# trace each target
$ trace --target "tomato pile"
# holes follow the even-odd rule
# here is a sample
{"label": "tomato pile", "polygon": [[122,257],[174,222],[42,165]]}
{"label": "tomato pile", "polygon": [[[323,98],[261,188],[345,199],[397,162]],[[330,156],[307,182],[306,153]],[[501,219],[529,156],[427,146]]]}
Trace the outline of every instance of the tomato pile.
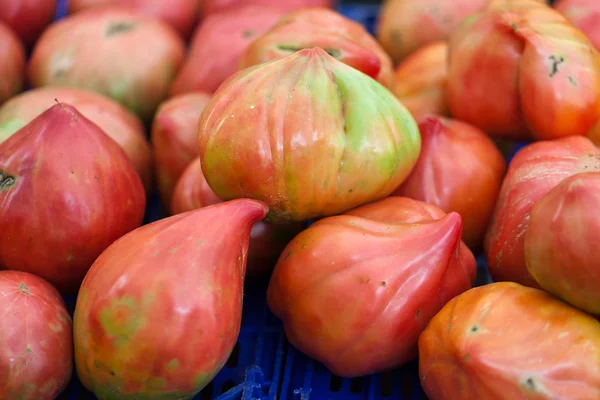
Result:
{"label": "tomato pile", "polygon": [[[51,0],[0,0],[0,349],[0,399],[56,399],[76,373],[80,382],[99,399],[191,399],[210,383],[227,361],[239,336],[246,279],[270,280],[266,295],[269,308],[282,321],[288,342],[341,377],[357,377],[394,369],[418,357],[420,382],[430,400],[511,399],[600,399],[600,249],[596,242],[600,225],[600,2],[592,0],[418,0],[386,0],[381,8],[375,35],[335,11],[331,0],[70,0],[68,17],[52,23],[57,4]],[[143,225],[146,205],[156,193],[168,217]],[[477,254],[485,254],[493,283],[475,288]],[[68,314],[63,297],[78,296],[73,317]],[[507,155],[524,142],[524,147],[507,163]]]}

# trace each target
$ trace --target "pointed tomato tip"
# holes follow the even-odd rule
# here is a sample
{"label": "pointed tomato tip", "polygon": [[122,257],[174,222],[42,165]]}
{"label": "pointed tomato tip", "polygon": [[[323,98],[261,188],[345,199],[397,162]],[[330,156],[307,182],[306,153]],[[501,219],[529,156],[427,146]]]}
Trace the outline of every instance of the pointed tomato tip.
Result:
{"label": "pointed tomato tip", "polygon": [[246,198],[241,198],[227,202],[233,205],[235,204],[238,208],[246,210],[253,221],[254,220],[256,222],[264,219],[269,212],[269,208],[267,204],[259,200],[250,199]]}
{"label": "pointed tomato tip", "polygon": [[456,212],[451,212],[445,216],[437,222],[442,225],[442,229],[446,229],[448,235],[456,239],[457,247],[461,239],[463,222],[460,214]]}
{"label": "pointed tomato tip", "polygon": [[315,57],[330,57],[328,53],[326,51],[319,47],[313,47],[311,48],[305,48],[298,51],[295,53],[300,57],[312,58]]}
{"label": "pointed tomato tip", "polygon": [[426,114],[417,121],[418,123],[419,130],[422,135],[427,134],[435,134],[439,133],[443,126],[443,121],[444,121],[443,117],[439,116],[435,114]]}

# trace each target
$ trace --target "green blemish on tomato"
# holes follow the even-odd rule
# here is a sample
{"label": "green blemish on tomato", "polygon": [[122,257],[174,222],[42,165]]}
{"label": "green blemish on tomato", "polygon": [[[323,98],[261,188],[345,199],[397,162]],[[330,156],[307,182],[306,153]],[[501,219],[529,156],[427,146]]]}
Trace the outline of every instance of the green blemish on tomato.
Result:
{"label": "green blemish on tomato", "polygon": [[168,370],[173,370],[179,368],[180,364],[180,363],[177,359],[173,359],[168,362],[167,367]]}
{"label": "green blemish on tomato", "polygon": [[26,124],[23,120],[15,118],[4,122],[0,123],[0,144],[7,139],[20,129]]}
{"label": "green blemish on tomato", "polygon": [[213,376],[214,375],[203,373],[199,373],[194,377],[193,382],[193,386],[198,389],[199,388],[203,388],[212,380]]}
{"label": "green blemish on tomato", "polygon": [[42,385],[39,390],[42,393],[48,393],[53,391],[57,386],[56,380],[52,379]]}
{"label": "green blemish on tomato", "polygon": [[101,325],[107,334],[117,339],[117,345],[127,345],[127,343],[138,330],[146,325],[146,319],[142,309],[133,296],[126,296],[112,300],[109,306],[103,308],[100,314],[100,321]]}
{"label": "green blemish on tomato", "polygon": [[18,286],[18,292],[26,296],[29,296],[30,294],[28,286],[23,283],[20,283]]}
{"label": "green blemish on tomato", "polygon": [[106,30],[105,36],[108,38],[120,34],[126,33],[131,31],[135,29],[138,23],[132,22],[124,22],[121,21],[117,22],[111,22]]}
{"label": "green blemish on tomato", "polygon": [[16,182],[16,177],[5,172],[1,170],[0,171],[0,190],[8,189],[12,187]]}

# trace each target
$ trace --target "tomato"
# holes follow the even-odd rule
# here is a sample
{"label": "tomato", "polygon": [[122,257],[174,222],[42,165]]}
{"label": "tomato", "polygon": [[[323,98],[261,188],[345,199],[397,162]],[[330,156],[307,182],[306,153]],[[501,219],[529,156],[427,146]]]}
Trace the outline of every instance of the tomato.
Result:
{"label": "tomato", "polygon": [[25,75],[25,68],[26,58],[25,49],[13,31],[4,23],[0,22],[0,104],[22,91],[24,85]]}
{"label": "tomato", "polygon": [[201,6],[203,15],[206,16],[218,12],[226,11],[230,12],[247,5],[259,5],[282,8],[286,11],[309,7],[327,7],[332,8],[335,2],[334,0],[287,0],[283,1],[279,0],[201,0]]}
{"label": "tomato", "polygon": [[241,321],[244,276],[251,225],[263,218],[268,210],[263,203],[246,199],[240,199],[163,219],[144,226],[117,240],[98,258],[85,278],[78,296],[74,317],[75,356],[77,373],[83,385],[101,399],[190,399],[211,381],[229,358],[238,337]]}
{"label": "tomato", "polygon": [[459,213],[463,220],[462,238],[472,249],[480,245],[490,220],[506,168],[504,157],[487,135],[476,128],[463,122],[436,116],[428,116],[418,121],[422,140],[422,148],[418,162],[408,178],[393,194],[408,197],[436,205],[446,212],[454,211]]}
{"label": "tomato", "polygon": [[421,384],[430,400],[461,400],[484,399],[489,400],[522,399],[551,400],[560,399],[597,399],[600,395],[600,323],[593,318],[571,307],[540,290],[525,287],[515,283],[503,282],[474,288],[454,298],[434,317],[419,338],[419,372]]}
{"label": "tomato", "polygon": [[332,56],[379,81],[383,86],[390,87],[392,79],[392,64],[391,59],[361,24],[348,19],[334,11],[324,8],[307,8],[286,14],[268,31],[249,45],[240,62],[240,68],[245,68],[287,55],[304,48],[321,47]]}
{"label": "tomato", "polygon": [[391,90],[394,94],[411,113],[417,119],[429,114],[445,115],[449,114],[446,98],[447,72],[447,63],[448,47],[446,42],[434,42],[420,48],[400,63],[396,69]]}
{"label": "tomato", "polygon": [[211,96],[201,92],[194,92],[173,97],[160,104],[152,124],[151,141],[153,146],[158,190],[165,210],[170,211],[173,191],[181,174],[191,161],[198,157],[198,135],[197,131],[198,121],[203,109],[209,101]]}
{"label": "tomato", "polygon": [[585,171],[600,171],[600,152],[591,141],[583,137],[568,137],[562,139],[538,142],[530,145],[518,152],[511,162],[501,188],[499,196],[490,225],[487,231],[484,244],[491,276],[496,281],[513,281],[527,286],[540,287],[527,270],[524,253],[524,241],[531,217],[531,212],[537,202],[564,179]]}
{"label": "tomato", "polygon": [[573,26],[559,13],[541,2],[529,0],[492,0],[486,9],[472,16],[452,34],[449,45],[448,104],[454,118],[473,124],[492,136],[506,137],[521,140],[533,139],[542,140],[577,135],[586,135],[600,119],[600,56],[583,33]]}
{"label": "tomato", "polygon": [[145,129],[141,121],[135,115],[119,104],[104,96],[86,90],[62,87],[43,87],[28,91],[11,99],[0,107],[0,142],[5,140],[46,110],[56,104],[57,101],[71,104],[84,116],[97,125],[123,149],[141,178],[147,193],[151,191],[153,180],[152,150],[145,136]]}
{"label": "tomato", "polygon": [[14,30],[27,47],[31,47],[46,27],[51,23],[55,16],[57,5],[57,0],[0,0],[0,19]]}
{"label": "tomato", "polygon": [[245,197],[258,199],[269,204],[270,210],[267,221],[275,223],[296,222],[340,213],[389,195],[405,180],[417,160],[420,149],[420,136],[414,119],[390,92],[373,79],[330,56],[321,48],[301,50],[285,57],[241,71],[224,83],[204,110],[199,123],[200,157],[204,174],[211,188],[223,200]]}
{"label": "tomato", "polygon": [[73,365],[73,353],[72,322],[62,299],[56,289],[43,279],[29,273],[14,271],[0,271],[0,306],[3,311],[0,333],[0,345],[2,349],[0,360],[0,399],[53,400],[65,389],[71,378]]}
{"label": "tomato", "polygon": [[123,8],[113,6],[108,8],[92,9],[75,14],[52,24],[42,35],[34,48],[28,68],[28,77],[32,87],[49,86],[66,86],[88,89],[110,97],[141,117],[146,122],[150,121],[157,107],[166,97],[169,86],[184,59],[185,48],[183,40],[167,24],[140,13]]}
{"label": "tomato", "polygon": [[600,3],[595,0],[557,0],[554,4],[554,8],[566,17],[571,23],[582,31],[590,40],[596,49],[600,49],[600,28],[598,24],[600,21]]}
{"label": "tomato", "polygon": [[275,24],[284,13],[283,9],[258,5],[241,7],[230,11],[217,13],[203,20],[193,35],[188,56],[186,60],[170,88],[171,95],[175,95],[195,91],[203,91],[211,94],[232,74],[237,71],[240,58],[249,44]]}
{"label": "tomato", "polygon": [[[348,214],[321,219],[295,237],[281,255],[272,276],[267,293],[269,308],[283,321],[287,338],[296,348],[324,364],[334,374],[346,377],[360,376],[385,370],[401,365],[417,356],[417,338],[431,318],[453,297],[470,288],[475,277],[476,264],[472,254],[460,241],[461,221],[459,214],[452,213],[434,221],[432,213],[444,213],[438,209],[419,202],[397,198],[381,200],[387,205],[380,206],[378,202],[357,209]],[[389,222],[382,222],[387,214]]]}
{"label": "tomato", "polygon": [[600,230],[600,223],[598,214],[592,211],[600,209],[600,172],[583,172],[567,178],[546,194],[533,208],[528,228],[525,237],[525,257],[527,269],[543,289],[559,297],[573,305],[590,313],[600,315],[600,269],[597,264],[600,259],[600,248],[595,244]]}

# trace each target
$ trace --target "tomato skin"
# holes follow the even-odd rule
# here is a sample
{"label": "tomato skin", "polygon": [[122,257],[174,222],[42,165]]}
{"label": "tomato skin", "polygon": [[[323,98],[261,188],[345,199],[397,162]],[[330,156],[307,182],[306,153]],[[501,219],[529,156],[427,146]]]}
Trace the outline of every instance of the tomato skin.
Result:
{"label": "tomato skin", "polygon": [[23,90],[25,78],[26,60],[26,56],[25,49],[19,39],[9,26],[0,21],[0,104],[1,104]]}
{"label": "tomato skin", "polygon": [[146,138],[145,128],[137,116],[119,104],[106,97],[90,91],[72,88],[50,86],[32,89],[12,98],[0,107],[0,142],[5,140],[29,122],[52,106],[56,104],[56,100],[72,105],[84,116],[97,125],[123,149],[141,178],[147,193],[151,192],[153,180],[152,149]]}
{"label": "tomato skin", "polygon": [[0,344],[3,353],[0,359],[0,399],[45,400],[53,400],[65,389],[71,378],[73,365],[72,320],[58,291],[42,278],[25,272],[0,270],[0,308],[4,310],[0,330]]}
{"label": "tomato skin", "polygon": [[527,270],[524,251],[525,236],[529,225],[532,209],[541,198],[564,179],[585,171],[600,171],[600,152],[588,138],[576,136],[548,141],[543,141],[531,144],[519,151],[511,162],[503,182],[493,215],[485,237],[484,246],[490,274],[495,281],[511,281],[539,289],[539,285]]}
{"label": "tomato skin", "polygon": [[0,231],[2,235],[0,242],[0,267],[33,273],[47,280],[65,296],[76,294],[83,279],[95,259],[114,241],[142,224],[146,203],[146,197],[141,180],[123,150],[97,126],[68,104],[59,102],[26,125],[0,145]]}
{"label": "tomato skin", "polygon": [[308,8],[289,13],[284,16],[264,34],[249,45],[240,62],[240,69],[244,68],[288,55],[292,52],[305,48],[320,47],[340,61],[368,75],[386,87],[391,85],[393,72],[391,59],[362,25],[345,17],[334,11],[326,8]]}
{"label": "tomato skin", "polygon": [[198,157],[197,130],[198,120],[204,108],[211,98],[210,94],[202,92],[192,92],[172,97],[160,104],[152,122],[151,139],[153,149],[156,181],[158,190],[164,209],[168,212],[171,208],[171,203],[174,189],[181,175],[190,162]]}
{"label": "tomato skin", "polygon": [[584,172],[565,179],[544,196],[533,208],[529,225],[525,238],[525,258],[528,271],[544,290],[589,313],[600,315],[600,269],[597,264],[600,259],[600,250],[596,243],[600,227],[600,215],[589,210],[597,210],[600,206],[600,172]]}
{"label": "tomato skin", "polygon": [[[85,278],[78,296],[74,317],[75,364],[80,382],[100,399],[190,399],[209,383],[227,361],[236,342],[240,328],[247,249],[252,224],[265,216],[268,210],[262,202],[246,199],[239,199],[163,219],[143,226],[114,242],[96,261]],[[166,325],[169,329],[156,329]]]}
{"label": "tomato skin", "polygon": [[51,23],[55,16],[57,5],[57,0],[0,0],[0,20],[10,26],[14,32],[18,35],[24,44],[28,47],[32,46],[46,27]]}
{"label": "tomato skin", "polygon": [[394,195],[404,196],[434,204],[446,212],[458,212],[463,220],[462,238],[469,247],[474,249],[480,246],[492,215],[506,168],[506,163],[502,154],[488,136],[475,127],[463,122],[429,114],[418,121],[422,140],[422,150],[416,165],[407,179],[394,193]]}
{"label": "tomato skin", "polygon": [[563,400],[578,400],[597,399],[600,395],[600,323],[590,316],[564,303],[540,290],[526,287],[510,282],[502,282],[474,288],[452,299],[431,321],[419,338],[419,373],[422,386],[430,400],[468,400],[475,399],[498,400],[510,399]]}
{"label": "tomato skin", "polygon": [[388,196],[403,182],[416,162],[420,149],[420,137],[416,123],[410,114],[389,91],[373,79],[330,56],[321,48],[299,50],[290,55],[240,71],[225,81],[202,113],[199,124],[199,144],[202,169],[211,188],[223,200],[247,197],[262,200],[271,207],[267,221],[274,223],[298,222],[341,213],[366,203]]}
{"label": "tomato skin", "polygon": [[276,7],[284,9],[286,11],[291,11],[296,9],[312,7],[326,7],[333,8],[335,0],[288,0],[284,1],[278,0],[202,0],[201,3],[202,15],[206,17],[214,13],[226,11],[230,12],[248,5],[257,5],[268,6],[272,8]]}
{"label": "tomato skin", "polygon": [[[333,374],[346,377],[360,376],[382,371],[401,365],[415,357],[418,336],[429,320],[452,297],[470,288],[475,277],[476,264],[473,256],[460,240],[461,221],[459,214],[453,213],[433,220],[430,206],[409,199],[389,198],[366,206],[357,208],[348,214],[321,219],[295,237],[281,255],[272,276],[267,293],[267,301],[274,314],[283,320],[286,336],[294,346],[312,358],[324,363]],[[433,213],[445,214],[433,206]]]}
{"label": "tomato skin", "polygon": [[176,30],[183,39],[187,39],[191,34],[200,12],[200,4],[203,0],[171,0],[167,2],[163,0],[68,0],[69,11],[69,15],[92,7],[112,5],[120,5],[129,7],[148,15],[160,19],[169,24],[172,28]]}
{"label": "tomato skin", "polygon": [[473,15],[452,34],[450,41],[448,84],[448,102],[452,114],[455,118],[475,125],[490,135],[522,140],[545,140],[576,135],[585,136],[600,119],[600,56],[585,35],[571,24],[559,13],[541,2],[526,0],[491,0],[486,8]]}
{"label": "tomato skin", "polygon": [[225,80],[238,70],[239,61],[248,45],[271,27],[285,14],[285,10],[278,7],[271,7],[256,5],[250,5],[225,11],[213,14],[203,20],[193,34],[187,57],[169,89],[171,96],[196,91],[214,93]]}
{"label": "tomato skin", "polygon": [[449,116],[449,110],[446,99],[448,46],[446,42],[438,41],[424,46],[407,57],[396,68],[391,89],[394,94],[411,113],[416,120],[429,114]]}
{"label": "tomato skin", "polygon": [[485,6],[489,0],[455,0],[451,1],[441,0],[386,0],[382,7],[376,29],[376,37],[386,51],[392,58],[395,63],[399,63],[409,55],[425,45],[438,41],[443,41],[448,39],[450,35],[466,17]]}
{"label": "tomato skin", "polygon": [[[260,220],[254,224],[251,231],[246,270],[249,277],[256,277],[268,275],[274,267],[278,258],[287,244],[303,229],[303,223],[274,225]],[[181,175],[174,191],[171,212],[174,215],[205,207],[222,202],[210,188],[202,172],[200,160],[196,157],[188,166]]]}
{"label": "tomato skin", "polygon": [[170,26],[163,22],[125,7],[111,6],[85,10],[55,22],[43,33],[33,50],[27,72],[28,80],[32,87],[51,86],[67,86],[91,90],[111,98],[138,115],[144,122],[149,123],[159,104],[167,97],[169,87],[184,60],[185,54],[185,43]]}
{"label": "tomato skin", "polygon": [[583,32],[590,40],[596,49],[600,51],[600,30],[598,24],[600,20],[600,3],[594,0],[556,0],[553,7],[567,18],[572,24]]}

